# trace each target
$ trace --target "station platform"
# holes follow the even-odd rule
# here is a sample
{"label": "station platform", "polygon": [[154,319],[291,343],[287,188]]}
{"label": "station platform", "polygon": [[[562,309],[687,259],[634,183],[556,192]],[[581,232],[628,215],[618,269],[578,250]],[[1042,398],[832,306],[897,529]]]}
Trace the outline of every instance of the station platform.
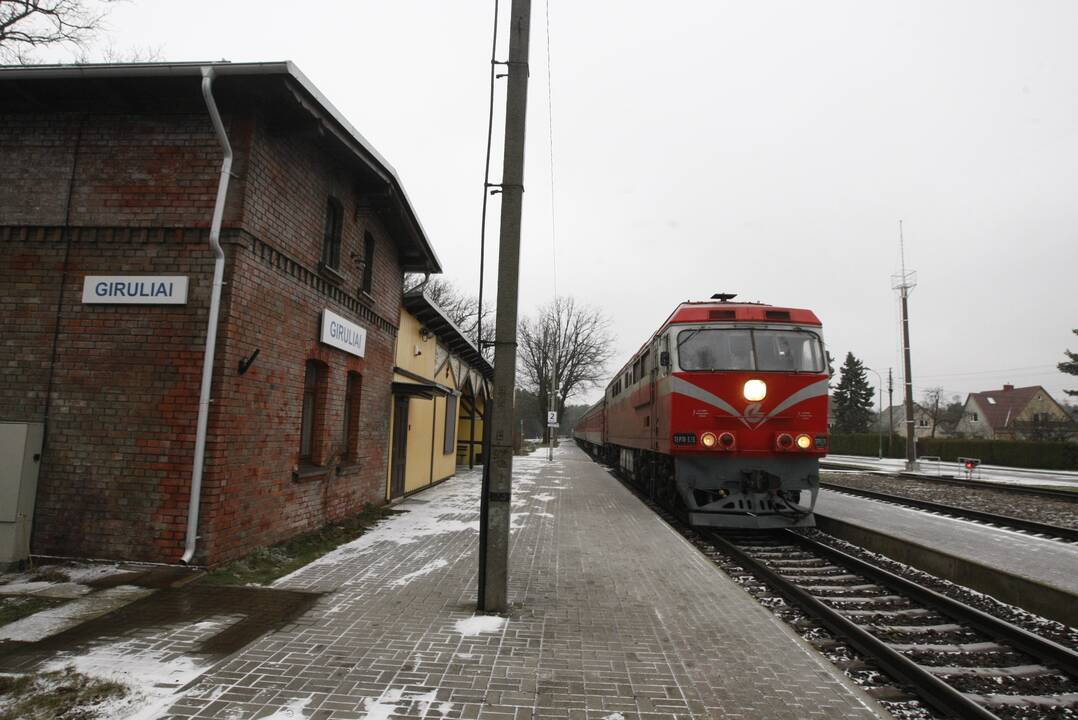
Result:
{"label": "station platform", "polygon": [[998,599],[1078,628],[1078,545],[965,520],[942,516],[915,509],[821,489],[815,508],[818,528],[910,565],[988,594]]}
{"label": "station platform", "polygon": [[505,617],[475,615],[479,489],[479,472],[466,473],[400,503],[400,512],[360,538],[275,583],[275,588],[325,593],[298,619],[254,642],[201,675],[169,707],[166,718],[295,718],[349,720],[413,717],[432,720],[485,719],[659,720],[669,718],[887,718],[887,712],[673,531],[601,467],[573,446],[562,446],[551,463],[543,451],[514,461],[509,611]]}

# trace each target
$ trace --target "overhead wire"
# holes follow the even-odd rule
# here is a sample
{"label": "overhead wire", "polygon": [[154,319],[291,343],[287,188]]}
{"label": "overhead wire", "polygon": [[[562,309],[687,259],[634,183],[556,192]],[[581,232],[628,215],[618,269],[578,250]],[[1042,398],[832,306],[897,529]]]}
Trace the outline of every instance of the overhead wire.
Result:
{"label": "overhead wire", "polygon": [[480,233],[480,255],[477,324],[476,342],[481,354],[484,350],[482,329],[485,256],[485,241],[487,218],[487,211],[490,183],[490,164],[492,144],[497,60],[498,19],[499,11],[499,0],[494,0],[493,28],[492,33],[492,47],[490,63],[490,80],[488,122],[482,207],[482,213]]}
{"label": "overhead wire", "polygon": [[561,342],[560,333],[560,310],[558,300],[557,271],[556,212],[554,147],[553,124],[552,83],[550,0],[545,0],[545,24],[547,91],[547,107],[549,160],[551,249],[553,308],[557,321],[555,327],[554,349],[552,361],[552,384],[548,409],[557,410],[557,368]]}
{"label": "overhead wire", "polygon": [[552,93],[551,44],[550,21],[550,0],[546,0],[545,4],[546,18],[546,52],[548,128],[549,160],[551,223],[551,246],[553,281],[553,294],[556,303],[558,297],[557,280],[557,264],[555,178]]}

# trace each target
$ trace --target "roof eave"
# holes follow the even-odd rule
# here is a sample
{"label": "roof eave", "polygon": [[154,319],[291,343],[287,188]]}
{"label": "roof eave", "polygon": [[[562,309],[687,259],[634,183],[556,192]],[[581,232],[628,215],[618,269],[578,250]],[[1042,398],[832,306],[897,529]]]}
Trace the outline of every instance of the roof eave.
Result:
{"label": "roof eave", "polygon": [[442,273],[442,266],[396,171],[363,135],[359,133],[302,72],[290,61],[244,63],[212,62],[91,64],[73,65],[45,65],[0,67],[0,80],[26,80],[116,78],[156,78],[200,77],[205,69],[211,69],[217,77],[268,76],[282,76],[294,83],[330,118],[340,131],[339,136],[352,153],[383,178],[393,189],[392,195],[406,219],[412,242],[418,251],[416,259],[402,260],[402,270],[409,272]]}

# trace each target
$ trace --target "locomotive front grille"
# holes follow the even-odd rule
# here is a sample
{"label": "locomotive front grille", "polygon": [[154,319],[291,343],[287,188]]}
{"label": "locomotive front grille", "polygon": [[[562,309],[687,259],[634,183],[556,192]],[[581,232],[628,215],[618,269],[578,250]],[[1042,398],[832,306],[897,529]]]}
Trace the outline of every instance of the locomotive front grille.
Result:
{"label": "locomotive front grille", "polygon": [[778,490],[782,485],[782,478],[776,474],[770,473],[762,469],[745,469],[741,471],[740,489],[741,493],[747,495],[757,493],[765,493]]}

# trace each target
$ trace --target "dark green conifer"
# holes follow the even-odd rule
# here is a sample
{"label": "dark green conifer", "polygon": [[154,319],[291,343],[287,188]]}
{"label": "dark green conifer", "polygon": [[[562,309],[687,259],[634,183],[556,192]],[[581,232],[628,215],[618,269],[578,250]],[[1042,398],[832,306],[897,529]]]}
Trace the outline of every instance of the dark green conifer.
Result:
{"label": "dark green conifer", "polygon": [[[1078,375],[1078,354],[1065,349],[1064,353],[1070,360],[1060,363],[1057,366],[1060,371],[1067,374]],[[1078,396],[1078,390],[1064,390],[1065,393],[1071,396]],[[1078,328],[1071,331],[1078,335]]]}
{"label": "dark green conifer", "polygon": [[873,415],[872,411],[874,388],[870,385],[862,362],[855,357],[852,352],[848,352],[844,363],[840,370],[841,378],[833,393],[833,413],[835,421],[834,430],[838,432],[854,433],[869,432]]}

